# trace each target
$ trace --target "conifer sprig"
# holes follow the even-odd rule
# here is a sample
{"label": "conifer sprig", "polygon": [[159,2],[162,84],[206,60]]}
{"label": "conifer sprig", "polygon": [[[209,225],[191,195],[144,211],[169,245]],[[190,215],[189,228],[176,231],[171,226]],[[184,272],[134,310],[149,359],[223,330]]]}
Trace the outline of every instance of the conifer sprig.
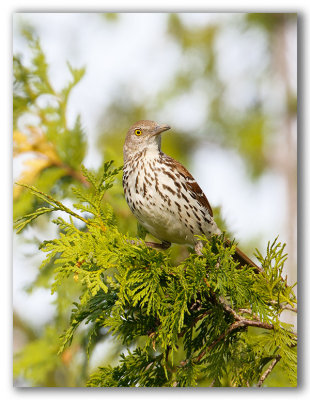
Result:
{"label": "conifer sprig", "polygon": [[[59,354],[63,354],[70,346],[75,337],[79,337],[81,325],[86,324],[88,333],[85,345],[85,353],[90,355],[102,329],[120,345],[121,361],[116,367],[103,366],[89,378],[87,386],[195,386],[202,385],[225,386],[262,386],[279,364],[294,386],[296,379],[297,354],[296,349],[297,337],[292,327],[280,319],[283,309],[294,310],[297,301],[292,288],[282,276],[285,259],[284,246],[276,240],[268,246],[265,258],[257,251],[257,256],[264,269],[259,275],[249,267],[241,267],[232,257],[236,247],[232,244],[228,247],[225,236],[213,237],[210,242],[204,237],[200,237],[204,244],[201,257],[193,253],[176,266],[172,261],[170,252],[162,252],[146,247],[142,239],[134,246],[133,239],[120,233],[110,205],[104,199],[104,194],[111,188],[120,168],[113,168],[112,162],[107,162],[99,173],[90,172],[83,166],[83,173],[89,184],[88,188],[73,189],[79,201],[74,207],[88,215],[82,216],[52,197],[32,187],[27,188],[47,205],[18,221],[16,228],[19,232],[37,216],[54,211],[62,211],[69,216],[69,222],[59,217],[54,221],[60,228],[59,237],[42,243],[41,248],[48,255],[42,264],[42,271],[53,262],[55,266],[53,270],[54,281],[51,285],[52,292],[61,293],[62,287],[69,279],[79,292],[79,300],[72,299],[73,307],[70,320],[60,338]],[[74,217],[86,223],[79,227],[74,224]],[[121,352],[121,348],[127,351],[127,355]]]}

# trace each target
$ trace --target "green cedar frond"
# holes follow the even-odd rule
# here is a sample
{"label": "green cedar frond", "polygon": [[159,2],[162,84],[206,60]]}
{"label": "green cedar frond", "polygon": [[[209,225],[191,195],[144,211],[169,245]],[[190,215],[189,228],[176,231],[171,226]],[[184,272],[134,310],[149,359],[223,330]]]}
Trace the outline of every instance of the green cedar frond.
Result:
{"label": "green cedar frond", "polygon": [[[80,335],[83,326],[83,347],[86,357],[90,356],[102,330],[127,350],[127,355],[121,354],[119,364],[113,367],[103,366],[89,378],[87,386],[255,386],[260,382],[264,383],[264,374],[267,369],[274,366],[287,376],[292,385],[296,385],[297,339],[293,326],[282,321],[281,314],[284,309],[295,310],[296,298],[293,289],[282,275],[286,258],[285,247],[276,240],[267,247],[266,257],[257,251],[257,257],[264,268],[263,272],[257,273],[250,267],[242,267],[232,259],[236,245],[227,246],[224,236],[214,237],[209,241],[204,237],[200,237],[204,245],[201,256],[192,253],[178,265],[173,264],[170,251],[163,252],[146,247],[144,243],[133,245],[133,239],[119,232],[111,205],[104,201],[104,195],[113,183],[120,169],[112,167],[112,162],[107,162],[98,174],[83,167],[83,173],[90,185],[86,188],[74,188],[77,203],[73,206],[87,215],[82,217],[59,201],[33,187],[24,185],[46,205],[17,221],[16,227],[19,232],[37,216],[54,211],[62,211],[68,215],[68,221],[60,217],[52,221],[60,228],[58,238],[42,242],[41,249],[47,255],[40,268],[49,268],[54,279],[50,289],[59,295],[57,304],[61,304],[63,293],[69,282],[77,295],[71,297],[72,308],[70,321],[65,323],[58,347],[58,353],[63,354]],[[76,218],[86,223],[80,226],[74,223]]]}
{"label": "green cedar frond", "polygon": [[39,208],[35,212],[20,218],[16,221],[16,226],[18,234],[22,230],[31,222],[38,217],[44,214],[49,213],[53,211],[63,211],[72,216],[82,221],[87,224],[88,222],[87,220],[73,211],[67,207],[62,203],[51,196],[40,191],[34,187],[29,185],[20,183],[16,183],[17,185],[22,186],[26,188],[33,194],[44,202],[49,204],[51,206],[50,208],[44,207]]}
{"label": "green cedar frond", "polygon": [[52,209],[54,208],[40,207],[42,208],[39,208],[34,212],[26,215],[16,220],[14,226],[16,230],[17,233],[19,233],[30,223],[38,217],[44,214],[52,212],[57,210],[56,208]]}

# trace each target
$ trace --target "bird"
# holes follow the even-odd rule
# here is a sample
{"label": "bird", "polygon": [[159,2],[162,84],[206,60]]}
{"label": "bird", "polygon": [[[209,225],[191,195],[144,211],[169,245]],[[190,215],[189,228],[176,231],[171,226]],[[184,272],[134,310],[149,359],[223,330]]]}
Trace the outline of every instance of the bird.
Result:
{"label": "bird", "polygon": [[[124,165],[123,170],[123,188],[126,201],[130,209],[142,226],[152,235],[162,243],[145,242],[147,246],[159,249],[168,249],[172,243],[191,245],[200,256],[203,245],[196,235],[205,235],[206,239],[211,239],[212,235],[222,235],[221,231],[215,222],[212,209],[206,196],[190,172],[180,163],[161,151],[161,134],[171,129],[169,125],[162,125],[150,120],[140,120],[132,125],[127,132],[123,148]],[[244,253],[237,247],[233,257],[242,265],[249,265],[259,270],[258,266]],[[231,243],[227,238],[227,245]]]}

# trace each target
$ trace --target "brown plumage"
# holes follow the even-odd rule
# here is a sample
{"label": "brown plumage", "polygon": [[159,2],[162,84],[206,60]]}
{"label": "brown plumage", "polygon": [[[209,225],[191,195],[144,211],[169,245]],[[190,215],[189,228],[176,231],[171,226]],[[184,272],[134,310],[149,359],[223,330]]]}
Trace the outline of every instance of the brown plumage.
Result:
{"label": "brown plumage", "polygon": [[211,207],[207,198],[198,184],[194,179],[193,177],[185,167],[177,161],[168,156],[166,156],[166,158],[170,166],[174,168],[184,177],[186,181],[186,185],[188,190],[202,206],[206,208],[211,216],[213,216],[213,211]]}

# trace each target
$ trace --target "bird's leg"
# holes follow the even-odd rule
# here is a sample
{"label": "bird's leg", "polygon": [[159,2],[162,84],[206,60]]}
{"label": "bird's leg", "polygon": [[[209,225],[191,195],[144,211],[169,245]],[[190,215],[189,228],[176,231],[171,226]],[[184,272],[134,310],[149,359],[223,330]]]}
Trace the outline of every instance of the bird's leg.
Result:
{"label": "bird's leg", "polygon": [[158,249],[162,249],[166,250],[167,249],[171,246],[171,243],[166,241],[162,241],[162,243],[146,242],[145,243],[147,246],[153,248]]}
{"label": "bird's leg", "polygon": [[[147,247],[149,247],[157,249],[161,249],[165,250],[169,248],[171,245],[171,243],[166,241],[162,241],[162,243],[148,242],[144,242],[145,243]],[[137,239],[139,240],[129,240],[128,242],[131,244],[135,245],[139,245],[143,243],[143,242],[144,241]]]}
{"label": "bird's leg", "polygon": [[195,251],[198,256],[202,256],[202,252],[201,251],[203,247],[203,243],[200,241],[198,241],[195,246]]}

